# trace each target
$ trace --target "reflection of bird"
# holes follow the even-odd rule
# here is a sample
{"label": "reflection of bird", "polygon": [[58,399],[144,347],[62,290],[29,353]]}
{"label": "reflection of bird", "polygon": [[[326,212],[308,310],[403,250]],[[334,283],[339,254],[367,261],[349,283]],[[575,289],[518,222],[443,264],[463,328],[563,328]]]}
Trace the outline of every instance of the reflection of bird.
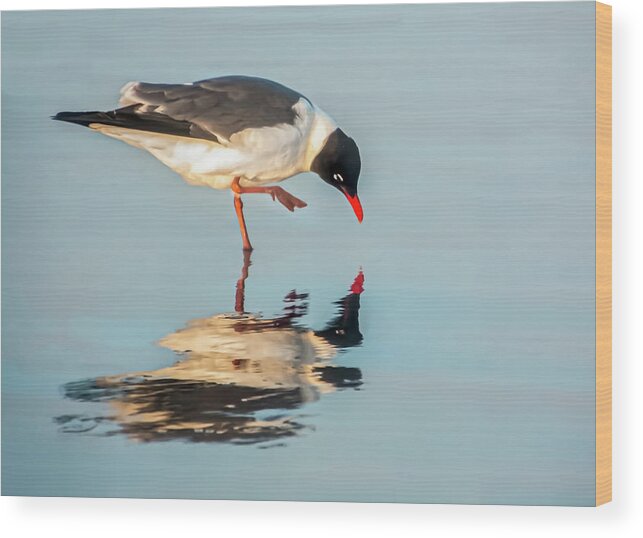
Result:
{"label": "reflection of bird", "polygon": [[330,117],[304,96],[293,90],[270,80],[245,76],[227,76],[185,84],[154,84],[138,82],[127,83],[121,91],[120,108],[107,112],[59,112],[54,119],[80,124],[148,151],[191,184],[208,186],[219,189],[232,189],[235,195],[235,206],[241,230],[244,249],[251,250],[244,218],[241,195],[245,193],[267,193],[291,211],[307,206],[304,202],[277,186],[264,186],[306,171],[315,172],[326,182],[338,189],[347,197],[359,221],[363,218],[357,187],[361,164],[357,145],[336,124]]}
{"label": "reflection of bird", "polygon": [[[268,319],[243,311],[243,284],[248,272],[249,256],[247,256],[237,290],[236,313],[220,314],[190,321],[186,327],[163,338],[159,343],[181,356],[181,360],[168,367],[150,371],[142,371],[72,383],[65,386],[66,395],[74,400],[93,401],[108,401],[114,414],[105,420],[117,422],[123,432],[136,439],[147,441],[180,438],[198,441],[224,441],[238,443],[253,443],[294,435],[303,427],[285,412],[319,399],[322,394],[341,388],[361,386],[361,371],[356,368],[332,365],[338,350],[359,345],[362,341],[358,315],[364,277],[360,271],[348,295],[338,302],[339,313],[323,330],[315,331],[296,324],[306,312],[307,295],[290,292],[285,299],[286,305],[282,315]],[[68,431],[79,427],[83,418],[66,416],[58,419]]]}

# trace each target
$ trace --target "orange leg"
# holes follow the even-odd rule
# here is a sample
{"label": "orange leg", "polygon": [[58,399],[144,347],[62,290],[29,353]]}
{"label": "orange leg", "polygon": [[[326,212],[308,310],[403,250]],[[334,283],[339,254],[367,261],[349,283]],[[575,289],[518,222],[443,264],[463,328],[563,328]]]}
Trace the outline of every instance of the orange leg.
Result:
{"label": "orange leg", "polygon": [[236,195],[239,195],[249,193],[265,193],[270,195],[272,199],[278,201],[290,211],[293,212],[297,208],[302,208],[308,206],[305,202],[292,195],[280,187],[275,186],[265,187],[243,187],[239,184],[241,177],[236,177],[233,181],[231,188]]}
{"label": "orange leg", "polygon": [[243,244],[243,251],[252,251],[253,249],[250,243],[244,216],[243,211],[243,203],[239,194],[235,193],[234,199],[234,203],[235,209],[239,223]]}

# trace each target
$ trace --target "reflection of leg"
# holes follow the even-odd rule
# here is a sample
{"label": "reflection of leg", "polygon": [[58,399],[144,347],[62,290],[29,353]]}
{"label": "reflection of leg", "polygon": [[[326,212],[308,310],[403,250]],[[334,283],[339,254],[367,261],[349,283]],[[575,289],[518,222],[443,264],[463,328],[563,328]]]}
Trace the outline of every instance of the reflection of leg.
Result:
{"label": "reflection of leg", "polygon": [[[240,332],[258,331],[275,328],[290,327],[295,319],[303,317],[307,313],[308,305],[306,301],[309,295],[305,293],[299,294],[294,290],[285,296],[284,302],[288,305],[284,307],[284,313],[277,318],[266,320],[256,320],[249,324],[245,324],[241,323],[235,326],[235,331]],[[242,275],[237,284],[237,301],[236,310],[239,314],[243,312],[243,296],[244,276]]]}
{"label": "reflection of leg", "polygon": [[252,251],[252,247],[250,243],[246,225],[244,216],[243,211],[243,203],[241,199],[240,195],[235,193],[234,200],[234,204],[240,228],[242,238],[243,246],[243,251]]}
{"label": "reflection of leg", "polygon": [[284,301],[287,305],[283,307],[284,313],[283,318],[288,319],[302,317],[307,314],[308,306],[307,300],[309,296],[308,293],[299,293],[295,290],[293,290],[284,297]]}
{"label": "reflection of leg", "polygon": [[273,200],[277,200],[290,211],[293,212],[295,208],[302,208],[308,206],[305,202],[290,194],[282,188],[277,186],[265,187],[244,187],[240,186],[240,178],[236,177],[233,182],[231,188],[237,195],[253,193],[265,193],[270,195]]}
{"label": "reflection of leg", "polygon": [[240,313],[245,312],[245,282],[248,277],[249,271],[249,267],[251,263],[251,250],[244,249],[243,254],[243,265],[241,275],[236,284],[235,305],[235,312]]}

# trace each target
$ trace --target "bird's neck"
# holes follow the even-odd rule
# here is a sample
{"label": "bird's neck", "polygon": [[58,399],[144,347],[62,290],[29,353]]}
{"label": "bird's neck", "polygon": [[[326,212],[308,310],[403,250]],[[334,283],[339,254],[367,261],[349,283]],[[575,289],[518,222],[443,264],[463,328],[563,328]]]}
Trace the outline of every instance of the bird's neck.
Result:
{"label": "bird's neck", "polygon": [[305,170],[310,172],[313,161],[321,151],[331,133],[337,129],[337,125],[334,120],[319,108],[314,108],[313,120],[309,132],[304,161]]}

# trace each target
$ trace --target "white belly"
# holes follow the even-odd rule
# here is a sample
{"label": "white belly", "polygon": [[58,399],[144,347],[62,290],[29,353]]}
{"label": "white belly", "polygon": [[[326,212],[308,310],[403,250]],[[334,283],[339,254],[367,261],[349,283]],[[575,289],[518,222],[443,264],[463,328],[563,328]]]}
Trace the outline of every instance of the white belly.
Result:
{"label": "white belly", "polygon": [[123,141],[131,145],[148,151],[167,166],[179,174],[190,184],[208,186],[218,189],[229,188],[235,177],[242,177],[242,183],[259,184],[280,181],[302,171],[296,152],[276,147],[277,151],[253,151],[243,147],[224,146],[206,140],[181,137],[101,125],[91,126],[106,135]]}

